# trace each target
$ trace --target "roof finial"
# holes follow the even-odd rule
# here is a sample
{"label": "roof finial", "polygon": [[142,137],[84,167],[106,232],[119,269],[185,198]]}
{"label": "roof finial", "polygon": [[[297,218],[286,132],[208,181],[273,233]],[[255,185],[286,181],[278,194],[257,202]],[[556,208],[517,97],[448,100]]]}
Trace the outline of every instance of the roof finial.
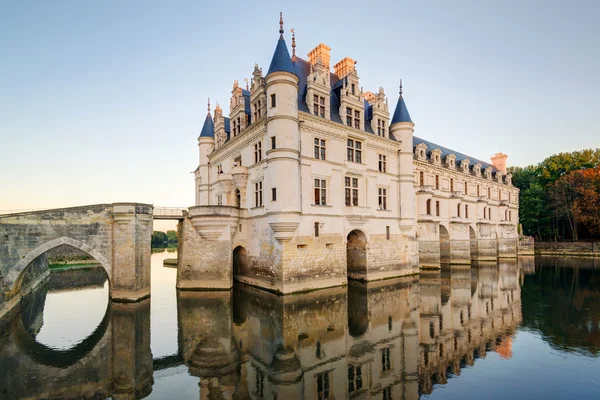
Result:
{"label": "roof finial", "polygon": [[296,61],[296,47],[295,36],[295,32],[293,28],[291,29],[292,37],[292,61]]}
{"label": "roof finial", "polygon": [[402,83],[402,79],[400,79],[399,88],[399,93],[401,96],[403,92]]}
{"label": "roof finial", "polygon": [[249,90],[248,79],[249,78],[244,78],[244,79],[246,86],[246,90]]}
{"label": "roof finial", "polygon": [[210,98],[208,98],[208,108],[207,106],[208,115],[210,115]]}
{"label": "roof finial", "polygon": [[280,27],[279,31],[280,35],[280,38],[283,39],[283,32],[284,34],[283,23],[282,12],[280,12],[280,22],[279,20]]}

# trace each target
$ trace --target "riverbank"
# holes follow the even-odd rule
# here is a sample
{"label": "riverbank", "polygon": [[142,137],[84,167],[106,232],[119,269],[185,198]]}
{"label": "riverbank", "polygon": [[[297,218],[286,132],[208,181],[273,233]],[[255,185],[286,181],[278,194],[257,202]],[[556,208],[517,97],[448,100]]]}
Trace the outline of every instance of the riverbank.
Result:
{"label": "riverbank", "polygon": [[535,251],[536,255],[553,256],[564,256],[587,257],[600,257],[600,242],[584,242],[581,241],[577,242],[535,242]]}

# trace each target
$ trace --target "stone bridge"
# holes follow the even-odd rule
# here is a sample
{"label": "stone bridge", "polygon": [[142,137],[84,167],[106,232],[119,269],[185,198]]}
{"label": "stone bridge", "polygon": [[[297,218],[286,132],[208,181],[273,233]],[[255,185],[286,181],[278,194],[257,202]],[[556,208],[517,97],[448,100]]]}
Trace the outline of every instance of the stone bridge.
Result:
{"label": "stone bridge", "polygon": [[22,294],[32,290],[47,274],[47,269],[37,275],[33,281],[22,287],[24,272],[31,263],[44,255],[48,251],[59,246],[67,245],[85,252],[94,258],[102,265],[109,279],[110,297],[118,301],[138,301],[150,295],[150,250],[153,221],[153,207],[147,204],[129,203],[113,203],[12,214],[0,215],[0,318],[20,301]]}

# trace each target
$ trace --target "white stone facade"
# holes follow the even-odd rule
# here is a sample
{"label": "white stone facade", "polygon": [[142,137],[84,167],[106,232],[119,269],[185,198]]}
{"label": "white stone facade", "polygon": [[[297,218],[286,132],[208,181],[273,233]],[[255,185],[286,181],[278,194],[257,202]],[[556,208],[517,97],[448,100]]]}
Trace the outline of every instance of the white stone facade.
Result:
{"label": "white stone facade", "polygon": [[[347,57],[335,65],[335,74],[329,70],[329,48],[322,43],[309,53],[309,62],[289,54],[281,35],[267,76],[255,65],[251,87],[242,90],[236,80],[232,93],[230,118],[225,118],[219,106],[211,117],[210,111],[199,139],[199,165],[195,172],[196,205],[183,222],[179,287],[203,287],[202,280],[211,281],[210,288],[229,288],[233,278],[281,293],[288,293],[345,284],[349,277],[368,281],[418,273],[420,267],[439,267],[440,262],[469,263],[471,259],[494,259],[499,256],[516,256],[518,212],[518,190],[510,184],[510,176],[490,165],[473,159],[471,167],[464,156],[429,146],[413,136],[414,127],[401,94],[393,118],[389,113],[387,97],[381,87],[377,94],[361,90],[354,60]],[[215,267],[207,268],[207,257],[223,270],[213,274]]]}

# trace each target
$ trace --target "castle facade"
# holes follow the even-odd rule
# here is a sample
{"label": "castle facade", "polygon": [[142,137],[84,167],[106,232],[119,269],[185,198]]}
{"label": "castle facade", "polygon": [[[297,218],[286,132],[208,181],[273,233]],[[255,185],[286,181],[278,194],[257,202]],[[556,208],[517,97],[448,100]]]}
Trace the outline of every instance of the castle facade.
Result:
{"label": "castle facade", "polygon": [[330,67],[330,47],[320,44],[309,53],[306,60],[296,56],[294,37],[290,57],[281,22],[280,34],[267,74],[256,64],[249,84],[244,88],[234,81],[228,117],[218,105],[212,115],[209,108],[199,139],[199,165],[195,172],[196,205],[191,207],[180,228],[178,288],[229,289],[234,279],[280,293],[288,293],[341,285],[352,279],[370,281],[414,274],[427,267],[439,268],[440,263],[468,264],[473,260],[493,260],[517,255],[518,192],[505,168],[506,155],[497,154],[489,164],[414,136],[414,125],[407,108],[401,89],[395,107],[390,109],[383,87],[371,93],[362,89],[354,60],[347,57]]}

